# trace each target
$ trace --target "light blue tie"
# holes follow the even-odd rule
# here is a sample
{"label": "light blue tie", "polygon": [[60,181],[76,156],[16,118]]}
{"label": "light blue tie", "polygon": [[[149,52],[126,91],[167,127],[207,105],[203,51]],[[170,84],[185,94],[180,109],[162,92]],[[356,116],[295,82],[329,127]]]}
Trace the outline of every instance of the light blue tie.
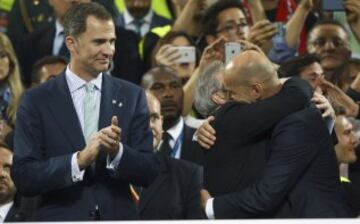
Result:
{"label": "light blue tie", "polygon": [[95,85],[92,83],[86,83],[84,86],[86,92],[84,100],[84,136],[87,144],[92,135],[98,131],[98,127],[99,115],[96,109]]}

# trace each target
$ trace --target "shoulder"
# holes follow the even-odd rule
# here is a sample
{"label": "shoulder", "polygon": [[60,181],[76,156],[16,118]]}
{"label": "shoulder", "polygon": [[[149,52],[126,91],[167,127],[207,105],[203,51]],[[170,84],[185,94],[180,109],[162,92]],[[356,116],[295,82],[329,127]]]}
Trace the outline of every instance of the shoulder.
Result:
{"label": "shoulder", "polygon": [[165,25],[172,24],[172,21],[166,18],[159,15],[155,12],[154,12],[153,16],[153,20],[159,23],[160,24],[155,24],[157,25],[161,25],[159,26]]}
{"label": "shoulder", "polygon": [[51,95],[59,89],[59,85],[61,82],[65,82],[63,75],[60,75],[44,83],[26,90],[23,95],[23,97],[22,95],[23,101],[28,100],[37,101],[35,100],[41,101],[45,99]]}
{"label": "shoulder", "polygon": [[104,75],[104,78],[109,80],[109,81],[113,83],[125,91],[129,91],[139,93],[144,92],[144,89],[138,85],[135,84],[130,82],[123,79],[118,78],[110,75]]}
{"label": "shoulder", "polygon": [[326,130],[326,126],[322,117],[320,111],[313,106],[310,106],[306,108],[297,112],[291,114],[281,120],[276,126],[274,130],[274,133],[281,133],[284,129],[289,130],[301,130],[306,129],[308,133],[309,134],[313,132],[322,132]]}

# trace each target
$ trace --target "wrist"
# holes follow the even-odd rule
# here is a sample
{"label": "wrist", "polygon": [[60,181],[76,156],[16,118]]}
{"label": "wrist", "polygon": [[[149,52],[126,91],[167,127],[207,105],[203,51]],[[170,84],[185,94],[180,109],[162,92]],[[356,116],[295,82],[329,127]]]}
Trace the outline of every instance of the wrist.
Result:
{"label": "wrist", "polygon": [[81,170],[82,170],[86,168],[86,164],[85,162],[86,160],[84,159],[84,155],[83,151],[79,151],[77,154],[77,162],[80,169]]}

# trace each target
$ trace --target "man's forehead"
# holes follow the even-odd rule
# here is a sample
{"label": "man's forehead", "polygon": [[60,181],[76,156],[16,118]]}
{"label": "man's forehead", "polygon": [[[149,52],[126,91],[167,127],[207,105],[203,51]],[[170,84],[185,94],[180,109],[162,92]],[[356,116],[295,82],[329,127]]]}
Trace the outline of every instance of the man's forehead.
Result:
{"label": "man's forehead", "polygon": [[320,25],[314,28],[311,33],[310,36],[311,38],[326,37],[332,36],[339,37],[343,39],[345,39],[347,38],[347,34],[343,28],[337,25],[333,24],[323,24],[325,25]]}
{"label": "man's forehead", "polygon": [[9,149],[2,147],[0,147],[0,156],[1,154],[0,158],[1,156],[0,160],[2,161],[6,160],[10,160],[11,162],[13,154],[12,153]]}

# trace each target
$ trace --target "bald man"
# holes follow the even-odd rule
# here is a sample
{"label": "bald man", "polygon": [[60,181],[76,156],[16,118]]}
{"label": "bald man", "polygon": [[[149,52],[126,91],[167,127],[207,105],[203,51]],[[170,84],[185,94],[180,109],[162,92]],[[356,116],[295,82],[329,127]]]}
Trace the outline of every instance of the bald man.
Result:
{"label": "bald man", "polygon": [[[206,191],[202,191],[202,203],[208,218],[222,219],[227,218],[308,217],[349,217],[349,211],[341,197],[335,154],[329,132],[318,110],[310,106],[286,117],[276,124],[275,128],[264,129],[263,125],[268,126],[272,121],[254,125],[237,122],[257,114],[248,109],[252,105],[269,102],[273,97],[277,97],[282,92],[282,85],[273,66],[263,53],[255,50],[249,50],[239,55],[226,67],[223,78],[225,87],[230,93],[231,97],[235,102],[226,104],[218,111],[214,126],[217,134],[214,148],[207,153],[204,171],[205,185],[216,198],[210,198]],[[248,128],[255,129],[262,129],[263,133],[258,133],[254,139],[239,138],[239,133]],[[273,113],[272,109],[261,111],[264,116]],[[225,187],[214,187],[215,179]],[[265,158],[261,157],[263,150],[267,150]],[[225,179],[224,176],[229,176],[229,171],[232,178]]]}

